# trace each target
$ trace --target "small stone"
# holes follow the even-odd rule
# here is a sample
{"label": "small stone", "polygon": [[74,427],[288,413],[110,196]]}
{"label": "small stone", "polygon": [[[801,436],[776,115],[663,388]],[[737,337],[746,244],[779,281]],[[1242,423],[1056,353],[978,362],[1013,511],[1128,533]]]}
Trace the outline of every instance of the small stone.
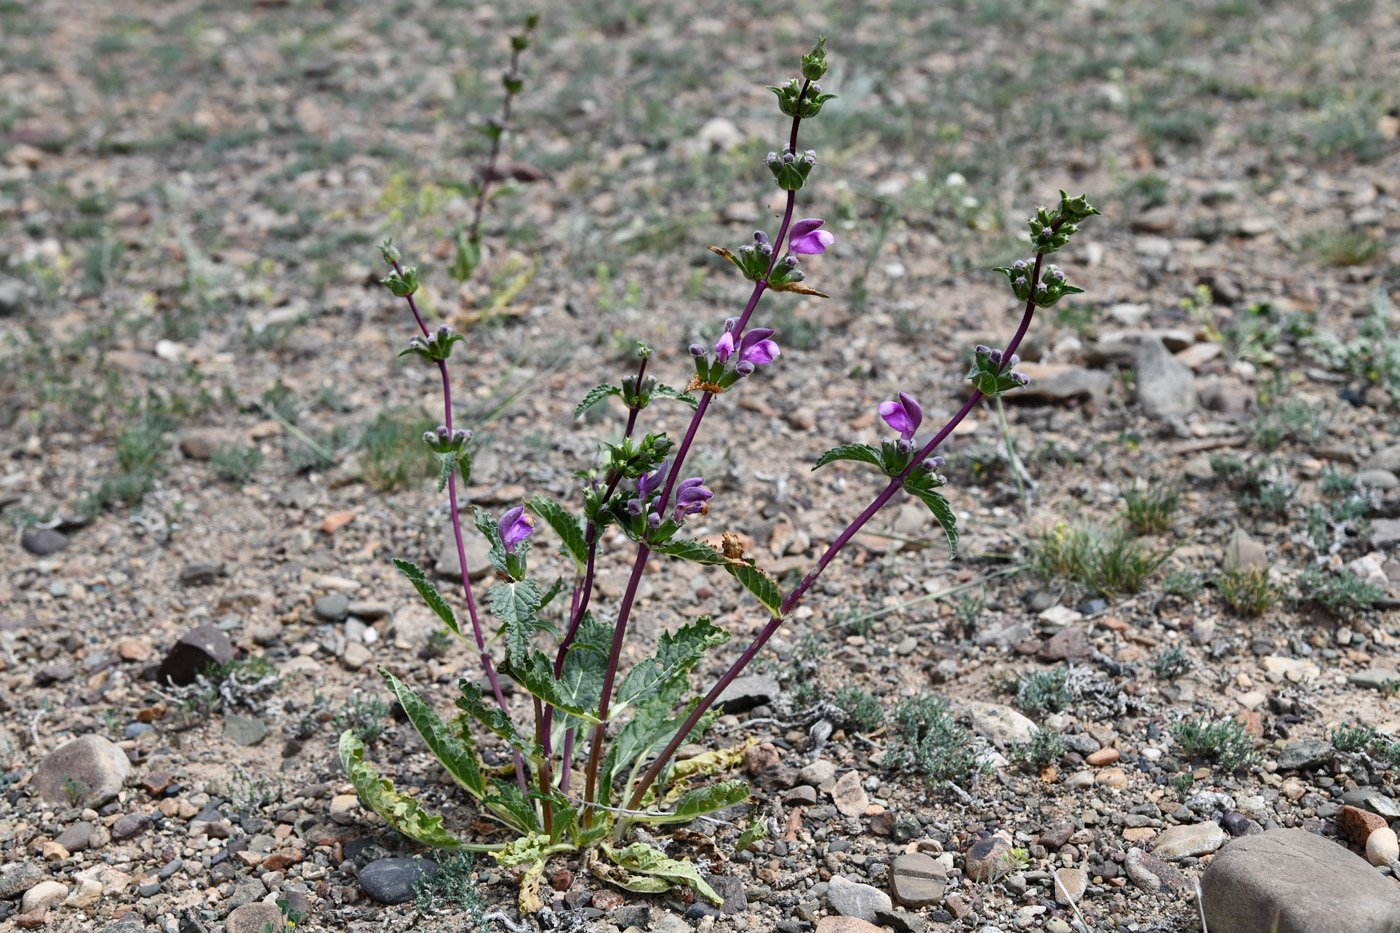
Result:
{"label": "small stone", "polygon": [[1111,748],[1103,748],[1093,752],[1085,758],[1086,763],[1094,767],[1101,767],[1112,763],[1118,761],[1120,754],[1118,749],[1109,747]]}
{"label": "small stone", "polygon": [[[122,749],[103,737],[96,735],[85,735],[66,743],[53,751],[39,764],[33,783],[39,797],[51,803],[62,803],[91,808],[99,807],[115,798],[130,771],[130,762]],[[75,793],[77,799],[70,800],[70,793]]]}
{"label": "small stone", "polygon": [[240,746],[246,747],[253,746],[261,742],[269,733],[268,725],[259,718],[230,714],[225,717],[223,733],[226,739]]}
{"label": "small stone", "polygon": [[360,871],[358,879],[362,888],[369,897],[384,904],[394,905],[406,903],[414,899],[414,886],[422,876],[437,877],[438,864],[431,859],[415,858],[384,858],[371,862]]}
{"label": "small stone", "polygon": [[1393,669],[1374,667],[1350,674],[1347,678],[1349,684],[1361,687],[1383,691],[1391,691],[1396,685],[1400,685],[1400,673]]}
{"label": "small stone", "polygon": [[70,852],[82,851],[88,848],[95,827],[93,823],[86,821],[79,821],[66,828],[54,840]]}
{"label": "small stone", "polygon": [[831,909],[846,917],[855,917],[870,922],[874,921],[877,909],[888,910],[893,906],[890,896],[872,885],[852,882],[838,875],[831,878],[827,891],[827,899]]}
{"label": "small stone", "polygon": [[1357,475],[1358,482],[1364,487],[1373,488],[1385,491],[1393,490],[1400,486],[1400,479],[1393,471],[1382,469],[1367,469],[1360,471]]}
{"label": "small stone", "polygon": [[350,601],[348,596],[344,593],[334,592],[321,597],[316,600],[314,606],[314,611],[317,616],[328,621],[337,622],[346,618]]}
{"label": "small stone", "polygon": [[191,562],[182,569],[179,575],[179,580],[182,585],[189,586],[204,586],[213,584],[218,578],[221,568],[219,564],[208,562]]}
{"label": "small stone", "polygon": [[1381,827],[1373,831],[1366,839],[1365,848],[1367,860],[1374,866],[1387,866],[1392,862],[1400,858],[1400,844],[1397,840],[1397,833],[1388,827]]}
{"label": "small stone", "polygon": [[782,693],[775,676],[767,674],[738,677],[717,698],[716,704],[722,707],[725,713],[736,713],[745,712],[759,705],[767,705]]}
{"label": "small stone", "polygon": [[21,538],[21,543],[24,549],[37,556],[47,556],[67,548],[69,543],[68,537],[55,529],[42,528],[25,530]]}
{"label": "small stone", "polygon": [[745,749],[743,758],[745,769],[750,776],[756,777],[764,771],[779,764],[781,759],[778,749],[771,743],[764,743]]}
{"label": "small stone", "polygon": [[862,785],[859,773],[855,771],[849,771],[838,779],[832,790],[832,798],[839,812],[845,816],[862,816],[869,805],[869,799]]}
{"label": "small stone", "polygon": [[225,933],[264,933],[270,923],[273,930],[278,930],[284,928],[284,919],[277,905],[259,901],[245,904],[236,908],[230,912],[225,922]]}
{"label": "small stone", "polygon": [[1060,631],[1040,646],[1036,653],[1037,660],[1047,663],[1069,659],[1077,659],[1087,657],[1090,651],[1087,637],[1081,628],[1071,627]]}
{"label": "small stone", "polygon": [[1278,759],[1279,770],[1306,770],[1324,767],[1331,764],[1334,756],[1334,751],[1330,741],[1321,739],[1306,739],[1290,742],[1285,745]]}
{"label": "small stone", "polygon": [[231,662],[234,657],[234,650],[226,634],[212,623],[206,623],[188,632],[172,647],[156,672],[156,680],[158,684],[172,683],[178,686],[186,686],[195,682],[196,676],[211,666]]}
{"label": "small stone", "polygon": [[1088,876],[1084,870],[1076,868],[1061,868],[1054,872],[1055,892],[1056,901],[1061,904],[1078,903],[1082,900],[1087,890],[1088,882]]}
{"label": "small stone", "polygon": [[357,794],[344,794],[334,796],[330,803],[328,812],[331,820],[338,824],[347,825],[354,823],[358,818],[359,803]]}
{"label": "small stone", "polygon": [[27,890],[22,897],[21,906],[22,912],[28,914],[35,913],[46,909],[54,903],[68,895],[68,889],[63,883],[52,880],[46,880],[40,882]]}
{"label": "small stone", "polygon": [[1189,886],[1186,877],[1177,869],[1137,848],[1133,848],[1128,851],[1124,866],[1125,873],[1132,882],[1150,893],[1156,893],[1164,889],[1173,894],[1183,892]]}
{"label": "small stone", "polygon": [[1128,785],[1127,773],[1121,768],[1113,767],[1104,769],[1095,776],[1095,781],[1098,785],[1114,789],[1125,789]]}
{"label": "small stone", "polygon": [[970,712],[973,730],[993,743],[999,749],[1006,749],[1014,745],[1028,743],[1039,730],[1031,720],[1006,705],[976,701],[971,701],[966,704]]}
{"label": "small stone", "polygon": [[982,882],[987,880],[995,873],[1003,869],[1011,848],[1010,843],[1003,837],[994,835],[981,840],[968,849],[964,856],[964,873],[975,882]]}
{"label": "small stone", "polygon": [[1376,550],[1386,551],[1394,549],[1400,542],[1400,519],[1376,518],[1371,521],[1369,542],[1372,548]]}
{"label": "small stone", "polygon": [[891,890],[895,900],[906,907],[917,909],[938,904],[942,899],[947,880],[946,870],[938,861],[926,854],[916,852],[903,854],[895,858],[890,869]]}
{"label": "small stone", "polygon": [[84,879],[79,881],[78,887],[73,890],[64,901],[64,905],[73,909],[86,910],[96,905],[102,897],[103,885],[94,879]]}
{"label": "small stone", "polygon": [[359,642],[347,642],[341,660],[342,666],[351,671],[359,670],[372,661],[372,654],[367,646]]}
{"label": "small stone", "polygon": [[207,461],[220,453],[226,453],[234,450],[243,444],[243,437],[240,431],[223,428],[196,428],[188,431],[182,436],[179,446],[183,455],[192,460]]}
{"label": "small stone", "polygon": [[1195,377],[1191,369],[1176,359],[1167,349],[1159,337],[1145,335],[1138,343],[1133,358],[1136,379],[1135,398],[1143,413],[1150,417],[1159,418],[1186,414],[1195,407],[1196,397]]}
{"label": "small stone", "polygon": [[1379,815],[1348,804],[1342,806],[1333,819],[1337,826],[1357,845],[1365,846],[1372,833],[1387,826],[1386,820]]}
{"label": "small stone", "polygon": [[[463,538],[463,546],[470,578],[473,581],[484,579],[494,571],[489,559],[489,546],[482,535],[475,533],[467,533],[464,529]],[[461,582],[461,568],[453,525],[449,522],[444,525],[438,553],[435,563],[435,572],[444,579]]]}
{"label": "small stone", "polygon": [[118,818],[111,828],[112,838],[117,841],[122,841],[138,835],[151,825],[150,817],[143,813],[127,813]]}
{"label": "small stone", "polygon": [[1181,824],[1167,828],[1158,839],[1152,853],[1158,858],[1166,860],[1175,860],[1212,853],[1224,845],[1228,838],[1224,830],[1212,821],[1194,824]]}
{"label": "small stone", "polygon": [[814,786],[803,784],[795,786],[785,793],[783,797],[784,804],[788,806],[799,806],[808,807],[817,805],[818,793]]}
{"label": "small stone", "polygon": [[349,511],[339,511],[327,515],[323,520],[320,527],[321,531],[326,534],[332,534],[355,519],[357,513]]}
{"label": "small stone", "polygon": [[624,902],[622,895],[610,889],[603,889],[594,893],[591,899],[592,906],[598,910],[607,911],[621,906]]}
{"label": "small stone", "polygon": [[1236,528],[1225,544],[1222,556],[1222,570],[1228,574],[1240,571],[1268,571],[1269,562],[1264,545],[1253,539],[1242,529]]}
{"label": "small stone", "polygon": [[816,787],[835,777],[836,765],[828,759],[819,759],[803,767],[798,773],[798,781]]}

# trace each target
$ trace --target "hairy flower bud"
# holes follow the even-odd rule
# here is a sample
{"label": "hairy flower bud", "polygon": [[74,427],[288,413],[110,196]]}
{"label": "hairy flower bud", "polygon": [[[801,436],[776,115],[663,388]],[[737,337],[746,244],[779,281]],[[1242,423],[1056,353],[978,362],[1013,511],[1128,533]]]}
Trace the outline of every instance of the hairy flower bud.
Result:
{"label": "hairy flower bud", "polygon": [[470,440],[473,435],[472,431],[464,429],[457,429],[453,435],[454,442],[459,443],[464,443]]}
{"label": "hairy flower bud", "polygon": [[424,442],[430,445],[436,443],[437,438],[435,433],[431,431],[425,431],[422,436]]}
{"label": "hairy flower bud", "polygon": [[445,425],[440,425],[436,430],[438,439],[445,442],[449,437],[451,433]]}
{"label": "hairy flower bud", "polygon": [[767,244],[770,242],[767,234],[763,231],[759,230],[754,232],[754,241],[760,246]]}
{"label": "hairy flower bud", "polygon": [[698,359],[707,356],[709,350],[703,345],[698,343],[690,345],[689,352],[692,357]]}
{"label": "hairy flower bud", "polygon": [[755,364],[746,360],[741,360],[736,366],[736,371],[741,377],[745,377],[751,375],[755,368]]}

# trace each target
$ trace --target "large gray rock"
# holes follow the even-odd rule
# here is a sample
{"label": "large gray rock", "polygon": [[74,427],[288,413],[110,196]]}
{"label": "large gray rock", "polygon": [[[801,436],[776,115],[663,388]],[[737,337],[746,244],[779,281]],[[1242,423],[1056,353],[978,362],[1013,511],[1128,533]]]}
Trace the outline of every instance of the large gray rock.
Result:
{"label": "large gray rock", "polygon": [[855,917],[868,922],[874,922],[877,910],[889,911],[894,906],[889,895],[871,885],[849,881],[841,876],[833,876],[827,889],[827,900],[832,910],[845,917]]}
{"label": "large gray rock", "polygon": [[1278,758],[1278,766],[1280,770],[1303,770],[1324,767],[1332,762],[1335,750],[1329,741],[1321,739],[1304,739],[1290,742],[1285,745]]}
{"label": "large gray rock", "polygon": [[186,633],[170,650],[157,671],[156,680],[158,684],[172,683],[179,686],[185,686],[193,683],[198,675],[211,665],[226,663],[234,659],[234,650],[225,633],[212,623],[206,623]]}
{"label": "large gray rock", "polygon": [[415,898],[415,887],[421,879],[436,877],[439,867],[435,860],[419,858],[381,858],[365,866],[358,876],[362,889],[372,899],[384,904],[394,905],[406,903]]}
{"label": "large gray rock", "polygon": [[98,808],[116,797],[130,771],[130,762],[122,749],[101,736],[90,734],[69,741],[52,752],[39,764],[33,783],[40,797],[51,804],[70,804],[70,794],[74,806]]}
{"label": "large gray rock", "polygon": [[19,896],[43,880],[44,871],[37,863],[28,861],[20,861],[0,866],[0,900],[8,900]]}
{"label": "large gray rock", "polygon": [[1335,842],[1302,830],[1287,829],[1238,838],[1225,845],[1202,875],[1202,904],[1210,933],[1256,933],[1263,929],[1275,933],[1320,933],[1325,930],[1352,933],[1400,933],[1400,889],[1369,866],[1366,861]]}
{"label": "large gray rock", "polygon": [[1136,382],[1135,394],[1137,402],[1144,413],[1150,417],[1159,418],[1186,414],[1194,408],[1196,399],[1195,374],[1171,354],[1159,338],[1151,337],[1139,342],[1133,356]]}

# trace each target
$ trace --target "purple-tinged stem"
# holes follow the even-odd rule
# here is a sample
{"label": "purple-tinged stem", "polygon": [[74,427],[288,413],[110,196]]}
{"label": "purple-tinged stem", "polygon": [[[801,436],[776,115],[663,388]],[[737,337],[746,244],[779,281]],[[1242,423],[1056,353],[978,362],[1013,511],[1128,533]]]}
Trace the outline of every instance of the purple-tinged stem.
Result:
{"label": "purple-tinged stem", "polygon": [[[448,474],[448,487],[451,519],[466,603],[479,657],[494,695],[501,709],[509,714],[508,706],[492,661],[488,652],[470,584],[469,570],[466,559],[455,480],[456,470]],[[438,360],[437,364],[441,375],[444,396],[445,424],[450,434],[453,429],[451,391],[451,385],[445,360]],[[431,338],[428,329],[412,295],[407,295],[407,302],[425,338]],[[528,788],[523,759],[517,750],[514,754],[517,776],[517,782],[523,792]],[[402,270],[396,261],[393,268],[402,277]]]}
{"label": "purple-tinged stem", "polygon": [[[589,755],[586,772],[585,801],[590,803],[596,799],[595,792],[604,734],[607,726],[610,701],[630,612],[650,551],[646,544],[641,544],[621,602],[600,696],[599,723],[592,728]],[[583,813],[584,826],[590,826],[592,822],[592,807]]]}
{"label": "purple-tinged stem", "polygon": [[[488,188],[495,174],[503,137],[510,119],[514,94],[507,85],[502,108],[502,112],[498,125],[500,130],[493,139],[488,161],[475,202],[473,219],[468,236],[469,242],[478,243],[480,225],[483,217]],[[517,81],[519,77],[520,50],[512,46],[512,51],[508,76],[511,81]]]}
{"label": "purple-tinged stem", "polygon": [[574,741],[574,729],[570,728],[565,731],[563,749],[561,759],[561,771],[560,788],[561,792],[567,794],[569,787],[571,771],[571,763]]}

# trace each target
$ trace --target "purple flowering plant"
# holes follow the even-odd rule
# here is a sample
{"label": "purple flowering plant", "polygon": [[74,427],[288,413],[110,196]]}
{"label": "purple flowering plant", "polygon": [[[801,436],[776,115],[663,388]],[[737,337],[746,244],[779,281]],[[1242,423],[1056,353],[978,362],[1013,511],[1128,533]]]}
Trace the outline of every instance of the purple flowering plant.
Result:
{"label": "purple flowering plant", "polygon": [[[708,780],[738,763],[743,750],[712,751],[676,763],[676,749],[701,737],[717,714],[716,700],[782,626],[824,570],[871,518],[903,491],[923,502],[941,526],[956,557],[959,535],[955,511],[940,489],[948,483],[935,450],[980,402],[1028,385],[1015,354],[1038,309],[1076,291],[1057,267],[1044,264],[1096,210],[1082,197],[1061,196],[1055,209],[1041,208],[1030,222],[1033,255],[1001,270],[1024,307],[1020,325],[1004,349],[976,346],[969,378],[975,391],[939,430],[922,435],[924,410],[908,392],[880,404],[877,413],[894,434],[878,444],[840,444],[817,457],[813,470],[842,459],[871,465],[889,478],[885,486],[832,542],[799,584],[785,594],[729,534],[718,549],[684,535],[689,520],[705,515],[714,496],[703,476],[687,475],[686,464],[706,416],[722,396],[781,355],[775,330],[749,325],[765,292],[822,295],[806,284],[798,256],[820,254],[835,242],[820,218],[793,220],[798,196],[817,163],[815,152],[796,150],[799,127],[833,98],[818,83],[827,70],[824,38],[802,60],[801,76],[773,89],[791,123],[787,145],[765,160],[787,201],[776,237],[760,232],[745,246],[709,248],[734,264],[753,286],[741,314],[727,319],[715,347],[690,346],[695,371],[683,389],[670,388],[647,372],[653,349],[639,344],[637,371],[586,393],[575,416],[610,397],[620,398],[629,412],[621,441],[604,445],[598,466],[581,471],[581,512],[542,494],[496,518],[476,508],[474,526],[486,538],[496,579],[484,595],[498,626],[489,638],[469,581],[456,483],[469,477],[471,433],[453,426],[448,359],[462,337],[444,326],[431,331],[413,298],[419,280],[390,242],[381,249],[393,271],[384,283],[409,305],[419,330],[404,351],[439,369],[444,395],[444,425],[423,438],[441,462],[439,490],[446,489],[461,572],[467,625],[417,565],[393,561],[445,625],[478,653],[487,688],[468,678],[459,680],[458,716],[449,722],[393,673],[379,671],[428,747],[484,815],[510,826],[516,837],[505,843],[479,844],[461,840],[375,772],[353,732],[341,735],[340,754],[361,799],[399,831],[434,847],[489,852],[502,866],[524,866],[520,905],[529,913],[543,906],[538,894],[547,861],[555,853],[584,852],[591,873],[628,890],[654,892],[683,885],[716,905],[721,901],[690,862],[666,856],[633,829],[689,821],[748,798],[748,786],[741,780]],[[731,640],[705,616],[662,636],[655,654],[622,671],[621,657],[647,562],[662,556],[721,568],[735,577],[768,616],[768,622],[704,695],[692,696],[689,674],[707,651]],[[599,619],[590,609],[599,546],[609,528],[621,533],[634,551],[630,575],[613,619]],[[573,580],[549,584],[531,575],[527,557],[539,522],[550,530],[573,565]],[[692,409],[679,445],[663,433],[639,433],[640,415],[656,400],[677,401]],[[477,755],[473,730],[494,734],[511,752],[511,764],[493,770]],[[527,692],[533,715],[527,724],[517,721],[500,687],[503,675]],[[753,839],[763,825],[755,820],[745,838]]]}

